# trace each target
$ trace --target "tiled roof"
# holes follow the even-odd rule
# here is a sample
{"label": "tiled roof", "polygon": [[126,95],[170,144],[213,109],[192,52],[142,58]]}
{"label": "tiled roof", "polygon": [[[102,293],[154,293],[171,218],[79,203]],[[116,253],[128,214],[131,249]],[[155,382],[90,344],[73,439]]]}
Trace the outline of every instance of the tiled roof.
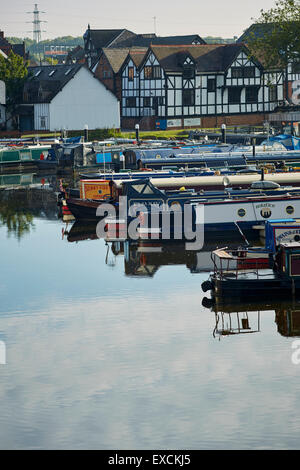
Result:
{"label": "tiled roof", "polygon": [[112,68],[115,74],[119,72],[126,59],[129,53],[136,67],[139,67],[148,49],[148,48],[104,48],[103,51]]}
{"label": "tiled roof", "polygon": [[28,77],[24,86],[24,94],[27,96],[26,103],[35,103],[50,102],[59,91],[70,81],[83,65],[81,64],[74,64],[70,65],[63,64],[52,66],[52,65],[32,67],[28,67]]}
{"label": "tiled roof", "polygon": [[12,49],[14,53],[24,58],[26,58],[25,45],[24,41],[23,43],[19,44],[12,44]]}
{"label": "tiled roof", "polygon": [[255,23],[250,26],[250,27],[246,29],[240,38],[238,38],[236,42],[240,43],[241,42],[246,42],[250,39],[254,37],[255,38],[259,38],[264,36],[272,32],[274,28],[274,24],[270,23]]}
{"label": "tiled roof", "polygon": [[151,45],[173,45],[192,44],[196,40],[200,42],[201,44],[205,44],[205,42],[200,36],[196,35],[180,36],[176,36],[158,37],[154,34],[139,34],[131,37],[127,39],[118,42],[118,47],[148,47]]}
{"label": "tiled roof", "polygon": [[139,67],[141,64],[143,60],[148,49],[149,48],[142,48],[138,49],[131,49],[129,52],[130,56],[136,67]]}
{"label": "tiled roof", "polygon": [[84,35],[84,38],[88,38],[88,34],[96,50],[100,51],[99,50],[103,48],[107,47],[112,43],[116,41],[121,35],[123,37],[125,33],[124,39],[127,39],[127,35],[126,32],[130,32],[129,36],[135,34],[125,29],[88,29]]}
{"label": "tiled roof", "polygon": [[112,68],[114,72],[114,73],[118,73],[126,58],[128,54],[129,50],[128,48],[104,48],[103,51]]}
{"label": "tiled roof", "polygon": [[221,72],[227,69],[244,46],[243,44],[219,44],[215,45],[209,44],[203,45],[193,45],[171,46],[159,46],[153,45],[151,48],[158,60],[160,64],[166,72],[178,72],[182,71],[182,63],[185,55],[190,56],[195,62],[197,72]]}

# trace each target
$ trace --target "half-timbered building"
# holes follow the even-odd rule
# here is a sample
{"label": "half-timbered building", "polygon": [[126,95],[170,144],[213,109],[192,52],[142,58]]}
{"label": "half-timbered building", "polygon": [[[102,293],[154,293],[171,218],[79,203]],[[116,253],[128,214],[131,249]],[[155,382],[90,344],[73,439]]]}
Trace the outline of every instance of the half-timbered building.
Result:
{"label": "half-timbered building", "polygon": [[156,120],[164,120],[167,127],[197,126],[206,124],[213,126],[223,122],[225,115],[228,123],[243,123],[243,118],[246,123],[264,120],[263,114],[271,112],[283,98],[283,75],[281,70],[266,71],[260,63],[249,58],[249,53],[243,44],[213,45],[203,44],[201,45],[190,45],[172,46],[152,45],[148,50],[139,68],[127,60],[122,69],[122,107],[121,111],[123,127],[131,127],[133,117],[146,123],[145,117],[148,117],[148,127],[153,127]]}
{"label": "half-timbered building", "polygon": [[[297,99],[295,93],[299,94],[300,72],[300,59],[295,54],[295,59],[291,61],[285,70],[283,70],[284,87],[283,90],[283,97],[286,102],[286,105],[291,104],[297,105],[300,104],[300,100]],[[242,42],[246,44],[253,38],[263,38],[269,35],[267,34],[272,34],[274,26],[273,23],[255,23],[245,30],[243,34],[238,40],[238,42]]]}
{"label": "half-timbered building", "polygon": [[95,74],[110,90],[114,92],[119,99],[121,99],[121,86],[122,82],[120,70],[128,56],[129,52],[131,52],[131,59],[139,64],[147,51],[150,45],[161,45],[166,44],[170,45],[191,44],[205,44],[205,42],[199,35],[177,36],[159,37],[152,33],[150,34],[142,34],[132,35],[126,39],[119,38],[116,46],[116,42],[111,43],[108,47],[104,47],[101,49],[98,61],[93,68]]}
{"label": "half-timbered building", "polygon": [[83,36],[84,42],[84,48],[86,60],[87,64],[89,68],[93,69],[97,63],[103,48],[112,47],[118,47],[118,43],[126,40],[135,35],[134,33],[126,29],[91,29],[89,24],[87,29]]}

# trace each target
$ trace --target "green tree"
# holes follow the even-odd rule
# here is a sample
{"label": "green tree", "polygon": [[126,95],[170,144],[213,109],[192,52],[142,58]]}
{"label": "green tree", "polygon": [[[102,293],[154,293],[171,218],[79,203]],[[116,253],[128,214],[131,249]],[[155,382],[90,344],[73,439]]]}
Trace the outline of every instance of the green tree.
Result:
{"label": "green tree", "polygon": [[[288,65],[294,61],[300,61],[300,0],[277,0],[274,7],[269,10],[261,10],[259,17],[252,26],[247,34],[246,41],[252,56],[261,61],[266,68],[281,68],[286,74]],[[286,98],[288,96],[286,90]]]}
{"label": "green tree", "polygon": [[11,51],[7,58],[0,56],[0,80],[4,81],[6,86],[7,107],[9,111],[13,111],[16,105],[22,101],[23,88],[26,78],[28,74],[27,68],[21,56],[15,54]]}

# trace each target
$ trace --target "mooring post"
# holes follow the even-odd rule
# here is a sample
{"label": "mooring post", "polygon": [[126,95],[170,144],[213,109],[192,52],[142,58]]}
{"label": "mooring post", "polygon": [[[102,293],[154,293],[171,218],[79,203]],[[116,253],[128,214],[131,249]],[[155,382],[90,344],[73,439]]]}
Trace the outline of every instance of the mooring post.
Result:
{"label": "mooring post", "polygon": [[251,139],[252,149],[252,155],[255,156],[256,154],[256,146],[255,148],[256,144],[256,138],[252,137]]}
{"label": "mooring post", "polygon": [[226,124],[222,124],[221,126],[222,138],[222,143],[226,143]]}
{"label": "mooring post", "polygon": [[136,136],[136,140],[138,144],[139,142],[139,124],[136,124],[135,126]]}

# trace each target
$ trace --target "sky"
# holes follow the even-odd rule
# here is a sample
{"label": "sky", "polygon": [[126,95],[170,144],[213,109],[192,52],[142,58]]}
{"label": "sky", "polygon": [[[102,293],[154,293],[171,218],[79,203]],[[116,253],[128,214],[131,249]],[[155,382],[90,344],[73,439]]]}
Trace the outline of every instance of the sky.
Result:
{"label": "sky", "polygon": [[[122,0],[115,0],[111,2],[103,2],[99,0],[53,0],[49,2],[42,0],[37,4],[39,10],[45,12],[40,14],[40,19],[47,22],[41,23],[42,39],[49,39],[61,36],[82,36],[89,23],[92,29],[114,29],[125,28],[137,33],[149,33],[156,32],[158,36],[196,34],[202,36],[220,36],[226,38],[239,37],[243,32],[255,19],[259,18],[261,9],[268,10],[275,5],[275,0],[226,0],[217,0],[213,2],[189,0],[130,0],[126,2]],[[33,18],[33,14],[34,4],[25,0],[11,0],[2,6],[0,20],[0,27],[5,36],[32,37],[33,26],[30,22]]]}

